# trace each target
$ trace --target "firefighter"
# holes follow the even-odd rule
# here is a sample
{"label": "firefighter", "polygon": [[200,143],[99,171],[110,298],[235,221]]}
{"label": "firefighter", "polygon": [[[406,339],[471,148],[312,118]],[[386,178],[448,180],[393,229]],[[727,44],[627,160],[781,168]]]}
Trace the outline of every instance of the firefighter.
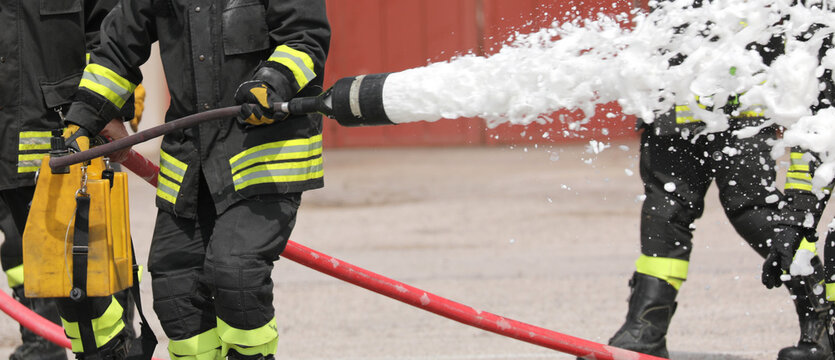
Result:
{"label": "firefighter", "polygon": [[[610,345],[662,357],[669,357],[666,342],[666,333],[676,309],[676,296],[687,277],[695,220],[703,215],[705,195],[711,183],[716,183],[722,207],[735,230],[760,256],[766,257],[775,234],[775,224],[771,221],[779,217],[779,202],[783,196],[775,187],[775,160],[771,159],[769,142],[777,137],[777,126],[763,126],[757,134],[744,139],[736,137],[734,131],[746,127],[762,125],[765,120],[760,106],[740,104],[737,97],[731,97],[720,111],[725,113],[729,121],[729,130],[707,134],[698,134],[705,126],[688,105],[678,105],[669,112],[659,116],[650,124],[639,122],[641,132],[640,149],[640,171],[646,197],[642,205],[640,229],[641,253],[636,262],[636,269],[629,282],[631,290],[625,322],[609,341]],[[831,347],[823,330],[828,319],[829,304],[807,289],[806,284],[817,282],[822,274],[821,261],[816,257],[813,261],[818,271],[811,276],[794,278],[786,284],[795,304],[801,324],[800,343],[780,350],[780,359],[832,359]],[[768,44],[750,44],[760,53],[766,66],[781,54],[783,38],[775,35]],[[677,65],[686,57],[678,56],[671,61],[671,66]],[[819,309],[815,316],[806,316],[812,308]]]}
{"label": "firefighter", "polygon": [[[813,189],[812,178],[820,163],[818,155],[795,146],[790,151],[790,165],[786,173],[786,180],[784,188],[785,198],[780,214],[776,219],[777,227],[773,243],[763,265],[762,282],[769,289],[782,285],[781,275],[787,274],[798,250],[804,249],[816,253],[817,228],[823,212],[832,192],[833,184],[817,189]],[[790,290],[800,282],[810,296],[795,303],[800,322],[801,336],[797,347],[782,349],[778,355],[778,360],[805,359],[833,359],[833,349],[832,338],[827,336],[827,332],[832,332],[832,302],[835,298],[835,237],[831,227],[824,246],[825,264],[821,264],[817,256],[811,259],[813,273],[808,276],[791,276],[791,280],[785,282]],[[835,99],[835,89],[831,70],[826,69],[818,80],[822,84],[817,103],[811,108],[813,115],[825,108],[829,108]],[[818,58],[822,60],[827,50],[832,49],[832,34],[828,34],[821,42]],[[824,26],[815,24],[798,39],[802,41],[808,41]],[[810,355],[813,351],[819,353],[814,356]]]}
{"label": "firefighter", "polygon": [[120,109],[142,78],[138,67],[148,59],[152,42],[158,41],[171,99],[166,121],[207,110],[241,104],[239,117],[202,124],[166,135],[161,145],[159,185],[156,195],[157,217],[148,261],[157,316],[169,340],[168,350],[172,359],[274,359],[278,338],[273,302],[271,272],[292,231],[303,191],[323,186],[321,115],[287,117],[272,106],[273,102],[320,94],[330,35],[324,0],[140,0],[120,2],[103,23],[100,47],[93,52],[67,119],[83,135],[97,133]]}
{"label": "firefighter", "polygon": [[[0,0],[0,18],[5,28],[0,34],[0,107],[0,229],[5,236],[0,251],[0,261],[15,298],[38,314],[56,323],[61,320],[54,299],[26,298],[23,285],[22,237],[30,203],[34,193],[36,172],[44,155],[49,151],[51,130],[62,128],[61,118],[67,111],[75,88],[81,79],[87,52],[97,45],[100,23],[118,0],[48,1]],[[21,327],[22,344],[11,354],[10,359],[66,359],[66,350]],[[124,312],[112,314],[112,324],[119,324],[128,335],[133,329],[124,326]],[[108,130],[121,124],[109,125]]]}

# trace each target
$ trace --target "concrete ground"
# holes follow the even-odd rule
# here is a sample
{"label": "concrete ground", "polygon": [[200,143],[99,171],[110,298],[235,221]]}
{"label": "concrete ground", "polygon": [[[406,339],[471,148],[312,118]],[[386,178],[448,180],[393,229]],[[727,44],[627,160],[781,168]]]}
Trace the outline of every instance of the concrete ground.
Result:
{"label": "concrete ground", "polygon": [[[598,155],[588,153],[583,145],[557,146],[326,150],[326,188],[306,193],[292,240],[342,260],[461,303],[502,316],[598,342],[606,342],[622,322],[627,309],[628,281],[638,254],[638,224],[642,190],[637,168],[637,140],[618,141]],[[278,358],[305,360],[379,360],[572,359],[568,355],[472,328],[340,281],[284,259],[274,268],[275,298],[280,335]],[[708,195],[706,214],[697,222],[689,277],[678,297],[679,305],[667,339],[674,359],[775,359],[778,350],[797,341],[796,317],[786,290],[766,290],[759,281],[760,258],[737,236],[723,215],[714,187]],[[133,177],[131,185],[132,228],[141,262],[146,261],[153,224],[153,189]],[[5,357],[19,340],[16,323],[0,315],[0,357]],[[155,319],[151,321],[161,341],[156,356],[167,359],[164,335]],[[151,311],[150,280],[141,284],[146,308]]]}

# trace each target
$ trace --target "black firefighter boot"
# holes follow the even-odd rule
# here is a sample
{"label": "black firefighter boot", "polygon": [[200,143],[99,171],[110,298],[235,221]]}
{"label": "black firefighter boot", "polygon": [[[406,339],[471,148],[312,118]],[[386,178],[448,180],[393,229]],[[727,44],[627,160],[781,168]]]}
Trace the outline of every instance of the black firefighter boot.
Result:
{"label": "black firefighter boot", "polygon": [[666,334],[677,305],[675,299],[678,291],[666,281],[655,277],[635,272],[629,283],[631,290],[628,312],[624,324],[609,341],[609,345],[659,357],[668,358],[669,354],[666,345]]}
{"label": "black firefighter boot", "polygon": [[[9,357],[10,360],[67,360],[66,350],[62,347],[51,342],[43,338],[21,325],[20,330],[22,342]],[[23,286],[18,286],[13,289],[13,295],[19,302],[39,315],[56,324],[61,324],[60,317],[54,300],[42,298],[29,298],[24,296]]]}
{"label": "black firefighter boot", "polygon": [[800,338],[797,345],[781,349],[778,354],[778,360],[833,360],[833,349],[828,333],[832,325],[831,303],[826,300],[822,282],[824,277],[820,258],[816,257],[811,260],[815,270],[812,275],[799,277],[792,277],[792,280],[785,282],[789,291],[793,297],[800,324]]}

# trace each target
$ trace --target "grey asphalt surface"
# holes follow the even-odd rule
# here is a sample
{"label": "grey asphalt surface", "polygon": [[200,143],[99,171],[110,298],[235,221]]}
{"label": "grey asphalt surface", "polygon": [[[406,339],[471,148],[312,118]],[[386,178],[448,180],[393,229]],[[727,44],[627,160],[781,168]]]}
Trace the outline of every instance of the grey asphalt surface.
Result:
{"label": "grey asphalt surface", "polygon": [[[381,149],[325,149],[326,188],[305,193],[292,240],[334,257],[475,308],[570,335],[605,343],[622,322],[627,309],[628,281],[639,253],[638,237],[641,185],[637,168],[637,140],[623,140],[597,155],[586,152],[585,145],[543,146]],[[278,358],[306,360],[390,359],[394,360],[571,359],[569,355],[472,328],[334,279],[283,258],[274,268],[275,300],[280,335]],[[766,290],[759,282],[760,258],[737,236],[725,218],[713,187],[708,195],[706,214],[697,222],[689,278],[678,295],[679,306],[667,337],[672,359],[711,359],[718,360],[775,359],[778,349],[796,342],[799,327],[786,289]],[[131,183],[132,230],[140,263],[146,260],[156,211],[153,205],[154,190],[133,176]],[[0,358],[7,356],[19,340],[16,322],[0,315]],[[156,355],[168,359],[164,335],[152,312],[152,323],[160,340]],[[150,280],[141,283],[146,309],[151,312]],[[151,151],[145,151],[152,160],[158,157]]]}

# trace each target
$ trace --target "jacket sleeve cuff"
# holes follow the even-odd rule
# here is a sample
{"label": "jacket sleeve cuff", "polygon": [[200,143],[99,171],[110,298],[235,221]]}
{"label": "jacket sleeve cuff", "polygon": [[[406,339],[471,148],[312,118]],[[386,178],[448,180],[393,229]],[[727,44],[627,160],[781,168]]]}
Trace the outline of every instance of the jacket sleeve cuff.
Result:
{"label": "jacket sleeve cuff", "polygon": [[84,128],[92,134],[97,134],[105,127],[108,122],[108,117],[102,116],[101,111],[97,111],[93,106],[82,101],[75,101],[71,106],[66,116],[66,122],[74,124]]}
{"label": "jacket sleeve cuff", "polygon": [[292,74],[289,70],[277,64],[269,64],[272,62],[265,62],[256,72],[253,76],[252,80],[258,80],[266,82],[276,93],[280,97],[284,100],[288,100],[296,95],[300,89],[293,81],[290,81]]}

